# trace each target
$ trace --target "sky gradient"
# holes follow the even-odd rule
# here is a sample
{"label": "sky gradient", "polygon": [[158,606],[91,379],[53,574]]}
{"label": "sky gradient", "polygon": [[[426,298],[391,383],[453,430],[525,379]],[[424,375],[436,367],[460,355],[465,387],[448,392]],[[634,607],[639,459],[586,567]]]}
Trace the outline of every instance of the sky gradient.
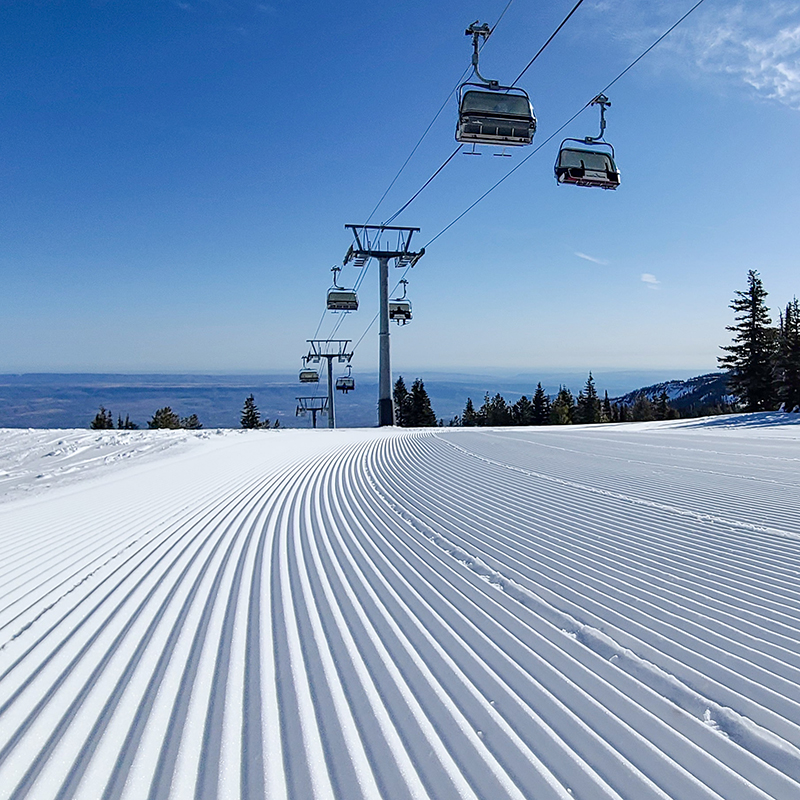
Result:
{"label": "sky gradient", "polygon": [[[343,225],[365,221],[470,61],[470,42],[463,29],[476,18],[494,24],[507,1],[391,4],[224,0],[1,1],[0,3],[0,177],[4,190],[0,195],[0,371],[261,371],[295,369],[320,321],[332,265],[340,263],[350,241]],[[800,11],[793,2],[707,0],[675,32],[609,90],[606,138],[615,145],[623,185],[615,192],[556,185],[552,169],[561,137],[597,133],[598,112],[589,109],[431,245],[408,279],[415,320],[392,331],[394,373],[428,369],[655,369],[704,372],[713,369],[733,316],[728,304],[752,267],[760,271],[774,313],[800,291],[797,251],[799,162],[791,156],[800,120]],[[534,146],[544,141],[693,5],[587,0],[519,83],[532,97],[539,123]],[[427,243],[528,153],[520,147],[501,159],[485,148],[481,158],[458,155],[396,222],[421,228],[419,243]],[[513,1],[481,55],[481,72],[502,82],[513,80],[574,4]],[[380,223],[407,201],[453,150],[456,103],[452,97],[372,220]],[[360,311],[346,318],[337,335],[358,341],[377,309],[377,269],[364,276]],[[353,371],[376,369],[376,326],[358,346]],[[318,332],[327,336],[339,318],[327,313]],[[352,286],[359,272],[348,266],[340,281]]]}

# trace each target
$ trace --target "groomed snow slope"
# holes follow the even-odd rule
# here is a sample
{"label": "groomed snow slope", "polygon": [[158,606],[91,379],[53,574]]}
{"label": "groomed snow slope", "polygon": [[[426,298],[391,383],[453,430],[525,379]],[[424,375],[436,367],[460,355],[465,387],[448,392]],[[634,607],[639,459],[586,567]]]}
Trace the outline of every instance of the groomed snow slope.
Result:
{"label": "groomed snow slope", "polygon": [[740,800],[800,798],[800,422],[796,415],[751,415],[685,423],[531,429],[166,432],[0,431],[0,638],[0,796],[6,798],[341,798],[464,798],[560,800]]}

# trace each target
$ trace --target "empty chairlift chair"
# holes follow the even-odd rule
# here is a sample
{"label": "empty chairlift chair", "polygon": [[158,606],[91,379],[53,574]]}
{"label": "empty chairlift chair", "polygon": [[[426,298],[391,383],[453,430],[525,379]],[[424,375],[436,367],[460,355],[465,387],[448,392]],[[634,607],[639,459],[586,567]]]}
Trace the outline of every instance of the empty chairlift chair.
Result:
{"label": "empty chairlift chair", "polygon": [[335,288],[328,290],[327,299],[327,309],[335,311],[356,311],[358,308],[358,300],[356,291]]}
{"label": "empty chairlift chair", "polygon": [[335,267],[331,269],[334,274],[333,287],[327,292],[327,309],[334,311],[356,311],[358,308],[358,302],[357,293],[353,290],[345,289],[337,285],[337,276],[341,268]]}
{"label": "empty chairlift chair", "polygon": [[474,84],[463,84],[459,90],[459,116],[455,137],[458,142],[508,146],[531,145],[536,129],[536,120],[529,97],[524,90],[505,87],[499,87],[492,89]]}
{"label": "empty chairlift chair", "polygon": [[512,146],[531,145],[536,128],[536,120],[530,98],[524,90],[514,87],[500,86],[497,81],[484,78],[479,71],[479,41],[488,39],[491,31],[488,25],[475,22],[470,25],[465,32],[473,41],[472,67],[474,76],[479,82],[468,81],[461,85],[458,92],[459,114],[455,136],[457,142],[502,146]]}
{"label": "empty chairlift chair", "polygon": [[299,374],[299,379],[301,383],[319,383],[319,374],[317,370],[304,367]]}

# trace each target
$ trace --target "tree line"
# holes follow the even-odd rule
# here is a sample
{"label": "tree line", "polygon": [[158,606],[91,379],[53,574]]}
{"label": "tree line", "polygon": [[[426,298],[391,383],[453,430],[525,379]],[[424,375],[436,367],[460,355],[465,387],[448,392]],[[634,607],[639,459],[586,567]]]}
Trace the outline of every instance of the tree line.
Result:
{"label": "tree line", "polygon": [[606,390],[601,400],[592,375],[590,371],[586,382],[576,398],[568,388],[561,386],[554,397],[546,394],[539,382],[531,399],[524,395],[512,404],[507,402],[499,392],[492,396],[486,392],[482,405],[477,410],[469,397],[462,414],[450,421],[448,425],[468,427],[499,426],[529,426],[583,424],[593,424],[674,419],[680,417],[682,413],[671,406],[666,391],[662,391],[659,397],[652,400],[644,394],[639,394],[631,405],[620,402],[611,402]]}
{"label": "tree line", "polygon": [[[195,430],[204,428],[195,413],[185,417],[181,417],[168,406],[156,410],[147,424],[148,429],[190,429]],[[126,414],[125,420],[119,415],[115,426],[112,412],[101,405],[98,412],[90,424],[90,429],[112,429],[137,430],[141,427],[130,420],[129,415]]]}
{"label": "tree line", "polygon": [[[183,429],[196,430],[204,428],[195,413],[182,418],[168,406],[155,410],[153,415],[147,423],[148,429]],[[245,400],[240,417],[240,427],[246,429],[280,427],[278,419],[271,427],[269,418],[262,418],[254,399],[252,392]],[[113,413],[101,405],[98,412],[90,424],[90,429],[113,429],[136,430],[141,427],[137,424],[132,422],[127,414],[124,421],[120,414],[115,425]]]}
{"label": "tree line", "polygon": [[476,409],[472,399],[468,398],[463,412],[447,422],[437,418],[422,380],[417,377],[409,392],[401,375],[394,386],[395,420],[397,425],[403,427],[459,426],[466,427],[501,426],[529,426],[559,424],[589,424],[611,422],[642,421],[677,418],[681,413],[670,406],[665,390],[655,401],[642,394],[629,406],[620,402],[611,403],[606,390],[603,399],[599,397],[591,371],[585,384],[576,397],[563,385],[553,398],[546,394],[539,382],[531,399],[524,395],[513,403],[507,402],[500,393],[484,395],[483,405]]}

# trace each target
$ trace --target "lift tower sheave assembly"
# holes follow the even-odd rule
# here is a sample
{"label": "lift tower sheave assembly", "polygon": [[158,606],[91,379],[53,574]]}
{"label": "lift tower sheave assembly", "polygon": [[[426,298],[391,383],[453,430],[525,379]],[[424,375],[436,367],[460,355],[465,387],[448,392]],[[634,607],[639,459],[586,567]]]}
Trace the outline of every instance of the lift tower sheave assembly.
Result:
{"label": "lift tower sheave assembly", "polygon": [[333,369],[332,364],[334,359],[341,363],[349,363],[353,355],[352,351],[348,351],[348,346],[351,340],[321,340],[314,339],[308,340],[309,350],[305,359],[307,363],[318,363],[322,359],[327,360],[327,389],[328,393],[327,402],[328,428],[336,428],[335,415]]}
{"label": "lift tower sheave assembly", "polygon": [[410,249],[411,238],[420,228],[382,225],[358,225],[348,224],[344,227],[352,231],[354,239],[342,263],[346,266],[352,259],[356,266],[364,267],[370,258],[379,260],[379,391],[378,416],[379,426],[390,426],[394,424],[394,414],[392,398],[389,329],[389,288],[388,284],[389,262],[395,260],[395,267],[406,268],[413,267],[424,254],[424,248],[415,252]]}

